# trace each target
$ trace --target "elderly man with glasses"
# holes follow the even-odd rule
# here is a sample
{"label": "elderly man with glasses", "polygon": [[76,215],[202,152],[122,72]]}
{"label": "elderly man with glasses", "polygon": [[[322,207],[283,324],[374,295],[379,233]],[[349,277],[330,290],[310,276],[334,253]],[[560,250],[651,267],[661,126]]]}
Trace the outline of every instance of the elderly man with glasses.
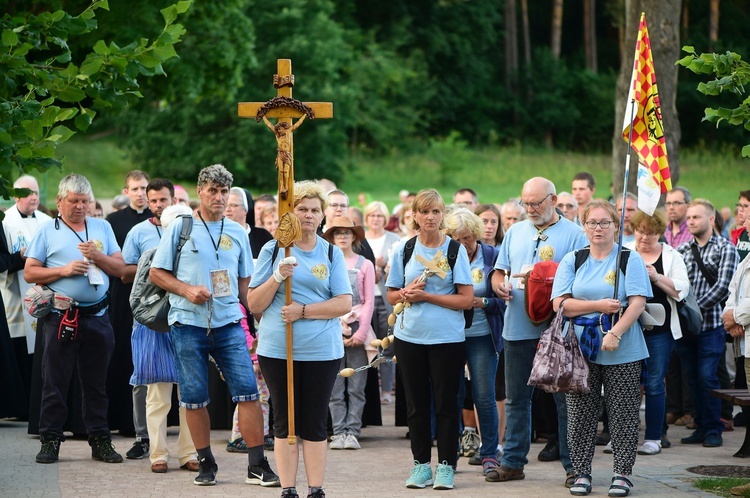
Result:
{"label": "elderly man with glasses", "polygon": [[[588,241],[582,229],[559,214],[555,208],[558,200],[554,184],[545,178],[537,177],[529,180],[524,184],[519,204],[525,209],[527,220],[512,225],[505,236],[495,266],[497,270],[492,276],[492,287],[497,296],[508,301],[503,334],[505,348],[506,404],[507,429],[505,450],[498,468],[486,475],[486,481],[497,482],[525,479],[524,468],[528,461],[531,437],[531,408],[533,388],[527,385],[541,332],[547,327],[546,323],[535,325],[528,316],[524,303],[525,275],[537,262],[549,260],[559,262],[568,252],[584,247]],[[574,480],[573,467],[569,457],[567,438],[567,407],[563,393],[554,394],[558,416],[558,435],[561,462],[566,472],[565,484],[570,487]]]}

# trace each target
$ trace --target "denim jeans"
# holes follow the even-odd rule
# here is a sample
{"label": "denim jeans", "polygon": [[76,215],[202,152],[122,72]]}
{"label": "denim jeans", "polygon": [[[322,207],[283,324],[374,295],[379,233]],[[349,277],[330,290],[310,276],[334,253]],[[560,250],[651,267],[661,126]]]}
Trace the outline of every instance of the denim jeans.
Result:
{"label": "denim jeans", "polygon": [[666,390],[664,381],[668,370],[671,355],[675,342],[671,332],[668,330],[653,334],[644,334],[649,354],[646,365],[645,402],[645,419],[646,425],[645,440],[661,440],[666,408]]}
{"label": "denim jeans", "polygon": [[[360,437],[362,422],[362,416],[365,404],[365,388],[367,381],[367,370],[356,373],[350,377],[337,376],[330,396],[329,407],[334,435],[349,434]],[[368,364],[367,353],[363,345],[358,347],[345,347],[344,357],[341,361],[341,370],[348,367],[356,369]]]}
{"label": "denim jeans", "polygon": [[208,390],[208,368],[214,368],[209,362],[209,355],[214,359],[226,382],[234,402],[255,401],[259,399],[257,385],[244,331],[239,323],[230,323],[221,327],[211,329],[210,335],[206,336],[206,328],[180,324],[171,325],[171,337],[175,353],[175,361],[180,389],[180,405],[190,409],[199,409],[207,406],[210,400]]}
{"label": "denim jeans", "polygon": [[[476,337],[466,337],[465,342],[467,359],[471,381],[472,397],[476,408],[482,441],[480,453],[481,458],[496,457],[498,441],[498,418],[497,405],[495,399],[495,380],[498,363],[498,354],[495,350],[492,340],[491,335]],[[463,406],[463,397],[459,398],[459,407]]]}
{"label": "denim jeans", "polygon": [[[501,465],[514,469],[523,468],[528,462],[527,456],[530,450],[532,426],[531,421],[531,412],[533,388],[527,384],[531,372],[533,360],[537,349],[538,339],[504,342],[506,389],[506,443],[501,461]],[[554,393],[558,417],[558,434],[561,462],[566,472],[573,470],[569,455],[567,436],[567,407],[564,393]]]}
{"label": "denim jeans", "polygon": [[697,430],[706,435],[712,434],[721,435],[723,424],[720,419],[721,413],[721,400],[711,395],[711,390],[720,388],[717,371],[719,361],[724,361],[725,349],[725,332],[722,326],[713,329],[702,331],[696,340],[690,341],[683,339],[676,341],[676,350],[680,356],[684,374],[687,378],[696,415]]}

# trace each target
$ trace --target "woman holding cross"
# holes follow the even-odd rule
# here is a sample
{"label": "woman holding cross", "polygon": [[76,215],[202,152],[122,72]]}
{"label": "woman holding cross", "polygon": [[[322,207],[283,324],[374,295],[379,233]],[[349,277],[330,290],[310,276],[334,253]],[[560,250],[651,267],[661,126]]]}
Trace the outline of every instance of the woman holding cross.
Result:
{"label": "woman holding cross", "polygon": [[[456,402],[466,357],[463,310],[472,308],[474,292],[466,248],[443,234],[445,209],[444,201],[436,190],[421,190],[413,202],[414,219],[413,228],[420,230],[419,234],[394,251],[391,261],[391,270],[386,283],[388,302],[394,306],[400,303],[405,308],[393,328],[396,338],[394,347],[407,400],[408,422],[414,466],[405,484],[407,488],[423,488],[432,483],[434,489],[453,489],[453,476],[457,458],[457,436],[459,432],[458,408]],[[430,465],[432,444],[431,425],[431,409],[433,400],[437,422],[436,433],[439,460],[434,479]],[[411,257],[405,257],[406,248],[411,248]]]}
{"label": "woman holding cross", "polygon": [[[339,317],[349,312],[352,306],[352,292],[345,259],[341,250],[315,233],[323,218],[327,202],[322,190],[312,181],[294,183],[294,207],[292,215],[300,221],[302,237],[291,246],[291,259],[284,258],[284,250],[277,248],[277,241],[270,241],[261,250],[248,293],[248,302],[252,313],[257,316],[263,315],[259,326],[258,360],[274,403],[275,454],[284,497],[297,498],[296,483],[300,447],[292,436],[298,436],[302,443],[305,471],[309,488],[308,498],[324,498],[322,487],[326,460],[328,403],[344,352]],[[293,357],[294,409],[295,434],[289,434],[287,375],[287,361],[285,331],[288,323],[294,323]],[[291,304],[285,305],[285,279],[293,277]]]}

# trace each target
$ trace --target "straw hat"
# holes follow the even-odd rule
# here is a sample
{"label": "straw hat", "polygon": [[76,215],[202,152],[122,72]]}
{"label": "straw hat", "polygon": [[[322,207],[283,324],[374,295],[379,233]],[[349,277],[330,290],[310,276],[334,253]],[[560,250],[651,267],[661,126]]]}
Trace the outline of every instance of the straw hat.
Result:
{"label": "straw hat", "polygon": [[348,217],[340,216],[342,217],[335,217],[327,228],[323,236],[329,243],[334,243],[334,238],[333,234],[336,229],[349,229],[353,231],[354,237],[353,245],[361,242],[365,237],[364,231],[363,227],[355,225]]}

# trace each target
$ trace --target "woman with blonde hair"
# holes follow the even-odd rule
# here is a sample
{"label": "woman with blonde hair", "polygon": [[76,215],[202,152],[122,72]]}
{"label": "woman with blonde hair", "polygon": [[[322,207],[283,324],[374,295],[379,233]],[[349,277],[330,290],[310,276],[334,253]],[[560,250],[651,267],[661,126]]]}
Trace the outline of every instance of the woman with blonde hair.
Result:
{"label": "woman with blonde hair", "polygon": [[[392,306],[400,303],[404,308],[398,319],[399,323],[393,328],[396,337],[394,347],[397,356],[407,402],[409,434],[414,464],[410,475],[405,484],[407,488],[423,488],[432,483],[434,489],[452,489],[457,456],[456,448],[459,423],[456,402],[465,361],[464,332],[465,323],[463,310],[471,308],[474,298],[469,262],[465,248],[442,233],[444,226],[445,204],[437,190],[420,190],[413,203],[414,215],[413,227],[419,229],[419,235],[396,248],[391,259],[391,269],[387,279],[387,299]],[[432,445],[431,426],[431,409],[434,405],[436,420],[436,435],[439,461],[434,480],[430,465]],[[420,261],[429,262],[445,272],[445,276],[430,276]],[[405,260],[405,250],[409,246],[413,254]],[[454,250],[456,256],[452,265],[448,260]]]}

